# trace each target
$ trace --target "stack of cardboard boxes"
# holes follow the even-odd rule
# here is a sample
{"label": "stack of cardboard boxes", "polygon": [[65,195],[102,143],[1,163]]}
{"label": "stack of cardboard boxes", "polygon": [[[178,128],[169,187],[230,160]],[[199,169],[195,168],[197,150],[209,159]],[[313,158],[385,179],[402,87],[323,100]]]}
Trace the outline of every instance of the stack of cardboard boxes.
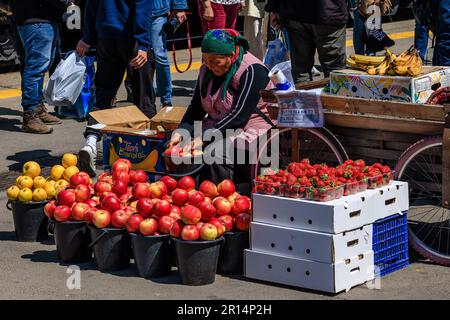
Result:
{"label": "stack of cardboard boxes", "polygon": [[370,190],[327,202],[317,202],[253,193],[253,221],[250,228],[250,249],[245,251],[245,277],[281,284],[334,293],[340,292],[374,279],[376,275],[373,246],[373,222],[395,214],[403,214],[408,208],[408,183],[394,181],[389,185],[378,189]]}

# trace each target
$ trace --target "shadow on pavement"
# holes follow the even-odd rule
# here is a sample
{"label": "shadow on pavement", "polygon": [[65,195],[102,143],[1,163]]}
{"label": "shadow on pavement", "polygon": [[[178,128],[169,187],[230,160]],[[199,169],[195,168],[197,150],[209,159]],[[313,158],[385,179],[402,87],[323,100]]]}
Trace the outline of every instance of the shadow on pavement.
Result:
{"label": "shadow on pavement", "polygon": [[26,259],[32,262],[49,263],[55,263],[61,266],[67,266],[77,265],[82,271],[91,270],[98,270],[93,260],[88,262],[80,263],[60,263],[59,261],[58,254],[56,250],[46,251],[40,250],[34,252],[31,254],[26,254],[21,256],[22,259]]}
{"label": "shadow on pavement", "polygon": [[15,132],[23,132],[21,128],[22,123],[20,120],[16,119],[0,118],[0,130],[4,131]]}
{"label": "shadow on pavement", "polygon": [[149,279],[149,281],[151,281],[155,283],[164,284],[181,284],[181,280],[177,270],[173,270],[168,276],[153,278]]}
{"label": "shadow on pavement", "polygon": [[18,110],[12,109],[10,108],[0,107],[0,115],[20,116],[22,116],[22,112]]}
{"label": "shadow on pavement", "polygon": [[31,159],[39,163],[41,167],[51,167],[56,164],[60,164],[60,157],[50,155],[51,150],[45,149],[38,149],[36,150],[24,151],[11,155],[5,159],[17,162],[8,166],[10,171],[22,171],[23,164]]}
{"label": "shadow on pavement", "polygon": [[0,234],[0,241],[14,241],[16,240],[16,236],[14,231],[1,231]]}

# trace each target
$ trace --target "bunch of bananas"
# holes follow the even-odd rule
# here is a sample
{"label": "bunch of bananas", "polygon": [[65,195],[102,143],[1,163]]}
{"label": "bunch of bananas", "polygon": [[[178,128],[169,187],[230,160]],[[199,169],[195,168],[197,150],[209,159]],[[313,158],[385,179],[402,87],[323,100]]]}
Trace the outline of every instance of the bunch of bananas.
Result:
{"label": "bunch of bananas", "polygon": [[413,77],[422,73],[422,60],[420,57],[419,52],[414,48],[412,47],[397,56],[386,48],[385,56],[369,56],[354,54],[347,59],[347,65],[354,69],[365,71],[370,75],[413,76]]}

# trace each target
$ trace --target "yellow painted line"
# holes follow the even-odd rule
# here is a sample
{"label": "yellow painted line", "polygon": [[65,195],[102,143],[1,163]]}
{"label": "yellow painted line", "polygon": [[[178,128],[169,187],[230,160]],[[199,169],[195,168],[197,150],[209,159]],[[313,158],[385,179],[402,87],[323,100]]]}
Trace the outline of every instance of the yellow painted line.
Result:
{"label": "yellow painted line", "polygon": [[[0,90],[0,99],[5,99],[16,98],[21,96],[21,89],[6,89],[4,90]],[[388,36],[393,40],[408,39],[414,37],[414,31],[410,31],[406,32],[393,33]],[[200,69],[202,62],[200,61],[193,62],[189,71],[194,71]],[[189,64],[183,63],[178,65],[181,70],[185,70]],[[353,46],[353,40],[346,40],[346,46],[348,47]],[[177,72],[175,66],[171,65],[171,73],[173,74]]]}

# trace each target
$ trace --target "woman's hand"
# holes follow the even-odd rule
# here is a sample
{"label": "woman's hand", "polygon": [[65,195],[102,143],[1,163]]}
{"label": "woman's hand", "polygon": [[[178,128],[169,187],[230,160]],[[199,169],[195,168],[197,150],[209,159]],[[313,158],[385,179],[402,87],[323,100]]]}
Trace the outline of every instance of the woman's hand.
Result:
{"label": "woman's hand", "polygon": [[170,141],[168,145],[168,148],[170,148],[177,145],[181,142],[181,136],[180,134],[175,132],[172,136]]}
{"label": "woman's hand", "polygon": [[210,1],[204,1],[203,4],[203,14],[202,12],[203,17],[206,21],[210,21],[214,19],[214,12],[212,8],[211,3]]}
{"label": "woman's hand", "polygon": [[79,40],[79,41],[76,48],[76,52],[77,52],[79,56],[83,57],[89,49],[91,46],[83,41],[84,40]]}
{"label": "woman's hand", "polygon": [[142,50],[139,50],[137,56],[133,59],[131,61],[131,65],[134,69],[138,69],[142,67],[146,64],[148,58],[147,56],[147,52]]}

